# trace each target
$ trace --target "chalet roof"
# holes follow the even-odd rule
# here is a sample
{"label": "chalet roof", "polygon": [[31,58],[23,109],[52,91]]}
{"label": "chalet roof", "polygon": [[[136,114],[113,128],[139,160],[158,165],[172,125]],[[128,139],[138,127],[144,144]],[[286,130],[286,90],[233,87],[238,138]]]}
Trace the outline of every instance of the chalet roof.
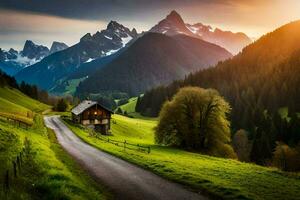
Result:
{"label": "chalet roof", "polygon": [[89,100],[85,100],[83,101],[71,110],[72,113],[76,115],[79,115],[80,114],[87,109],[97,104],[98,105],[109,112],[113,113],[112,112],[112,111],[99,104],[98,102]]}

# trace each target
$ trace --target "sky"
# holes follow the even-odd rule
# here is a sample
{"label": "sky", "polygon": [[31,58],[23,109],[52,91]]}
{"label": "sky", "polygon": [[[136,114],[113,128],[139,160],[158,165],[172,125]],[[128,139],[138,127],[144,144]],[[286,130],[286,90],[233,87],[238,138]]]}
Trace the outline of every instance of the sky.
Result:
{"label": "sky", "polygon": [[81,37],[87,33],[93,33],[105,29],[110,20],[115,20],[124,25],[130,28],[136,28],[139,32],[148,30],[167,15],[171,10],[175,10],[181,15],[185,22],[192,24],[198,22],[234,32],[245,32],[249,37],[258,38],[262,35],[292,21],[300,19],[300,0],[0,0],[0,48],[7,50],[12,47],[18,50],[22,50],[25,40],[29,39],[36,43],[45,45],[50,48],[52,41],[57,41],[64,42],[69,45],[73,45],[79,41]]}

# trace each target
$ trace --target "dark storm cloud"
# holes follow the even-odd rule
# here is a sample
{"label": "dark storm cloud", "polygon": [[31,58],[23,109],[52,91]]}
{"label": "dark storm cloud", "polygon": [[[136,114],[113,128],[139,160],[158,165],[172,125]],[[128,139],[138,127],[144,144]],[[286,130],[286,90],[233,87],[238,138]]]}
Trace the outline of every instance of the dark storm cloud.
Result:
{"label": "dark storm cloud", "polygon": [[209,4],[214,3],[221,4],[230,3],[235,0],[0,0],[0,8],[25,12],[32,12],[37,13],[57,16],[69,18],[86,19],[106,19],[111,16],[115,16],[120,17],[133,15],[138,14],[144,12],[150,12],[167,8],[176,8],[182,6],[189,6],[195,4]]}

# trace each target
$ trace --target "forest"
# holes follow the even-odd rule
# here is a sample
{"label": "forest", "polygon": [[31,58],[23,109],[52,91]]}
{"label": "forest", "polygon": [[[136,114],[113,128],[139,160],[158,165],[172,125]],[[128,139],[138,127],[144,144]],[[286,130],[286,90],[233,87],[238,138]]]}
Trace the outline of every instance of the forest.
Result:
{"label": "forest", "polygon": [[[245,159],[249,161],[264,165],[269,165],[276,152],[284,152],[286,147],[293,151],[298,148],[300,139],[299,121],[300,101],[300,76],[300,45],[294,42],[300,40],[300,20],[286,25],[264,36],[259,40],[243,49],[241,53],[231,59],[219,63],[215,67],[207,69],[188,75],[182,80],[175,81],[171,84],[167,86],[160,86],[146,92],[143,96],[139,97],[137,102],[136,111],[148,116],[157,116],[164,102],[171,99],[176,92],[182,87],[187,86],[196,86],[204,88],[212,88],[218,90],[223,97],[230,103],[232,110],[230,117],[232,134],[242,129],[248,140],[248,154]],[[276,151],[279,147],[283,151]],[[292,162],[296,163],[295,158]]]}

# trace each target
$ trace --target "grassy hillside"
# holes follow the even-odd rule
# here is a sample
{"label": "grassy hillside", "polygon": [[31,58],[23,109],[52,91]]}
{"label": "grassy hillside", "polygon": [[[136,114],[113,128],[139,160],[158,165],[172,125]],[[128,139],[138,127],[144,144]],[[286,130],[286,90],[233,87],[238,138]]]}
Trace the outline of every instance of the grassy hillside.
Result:
{"label": "grassy hillside", "polygon": [[49,107],[49,106],[30,98],[19,91],[15,89],[13,89],[6,87],[0,87],[0,102],[1,100],[0,109],[2,111],[15,112],[22,115],[26,114],[27,111],[41,112],[51,107]]}
{"label": "grassy hillside", "polygon": [[154,134],[153,129],[156,124],[155,120],[134,119],[116,115],[113,116],[112,131],[113,135],[108,137],[117,140],[122,140],[126,139],[127,141],[151,146],[151,152],[150,154],[129,150],[124,151],[122,147],[119,147],[88,136],[87,132],[82,128],[67,121],[69,126],[80,138],[94,146],[131,162],[139,165],[169,179],[189,186],[195,190],[204,191],[214,196],[221,197],[225,199],[268,199],[272,200],[277,199],[300,199],[298,192],[300,189],[300,174],[285,173],[273,168],[268,168],[248,163],[244,163],[234,160],[212,157],[167,147],[159,146],[154,144]]}
{"label": "grassy hillside", "polygon": [[[107,194],[104,195],[100,186],[91,179],[79,166],[60,146],[56,140],[55,134],[44,126],[42,116],[37,113],[49,108],[49,106],[38,102],[26,96],[20,92],[14,89],[4,88],[0,88],[0,113],[14,116],[17,118],[31,118],[35,116],[32,120],[33,125],[26,129],[7,121],[6,118],[0,117],[0,188],[0,199],[79,199],[105,199]],[[30,141],[30,147],[25,149],[30,152],[27,156],[23,156],[23,161],[21,167],[21,171],[17,167],[17,178],[13,174],[13,163],[24,147],[25,137]],[[9,183],[10,187],[8,195],[4,195],[4,177],[8,169],[9,171]],[[28,117],[28,113],[33,113]]]}
{"label": "grassy hillside", "polygon": [[151,117],[147,117],[143,116],[139,113],[135,111],[135,109],[137,102],[138,97],[133,97],[129,99],[128,103],[125,104],[120,106],[120,107],[124,113],[126,111],[128,116],[135,118],[144,119],[154,120],[156,118]]}

